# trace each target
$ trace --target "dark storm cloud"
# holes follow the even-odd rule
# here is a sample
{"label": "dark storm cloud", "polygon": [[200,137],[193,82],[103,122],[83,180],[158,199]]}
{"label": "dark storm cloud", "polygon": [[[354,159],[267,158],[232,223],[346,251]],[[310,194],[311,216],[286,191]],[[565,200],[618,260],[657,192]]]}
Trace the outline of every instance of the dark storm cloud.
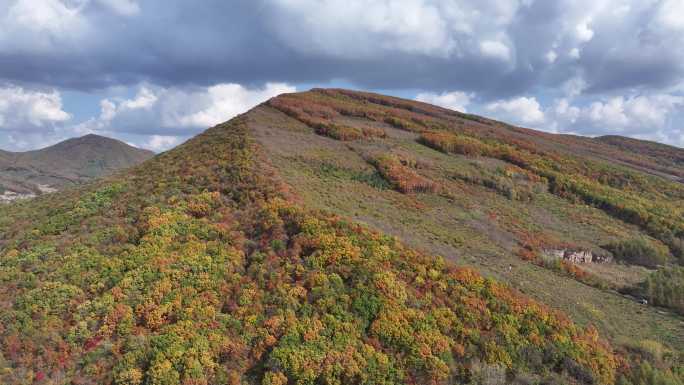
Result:
{"label": "dark storm cloud", "polygon": [[[276,44],[262,29],[257,2],[204,1],[200,4],[193,2],[152,1],[141,2],[139,13],[132,15],[121,15],[94,3],[87,4],[78,16],[89,24],[72,38],[62,31],[53,34],[54,42],[48,49],[32,49],[30,41],[21,49],[0,49],[1,76],[13,81],[33,82],[82,89],[135,83],[146,81],[162,84],[194,83],[206,85],[224,81],[261,82],[280,72],[285,63],[296,62],[296,58]],[[18,28],[12,32],[30,34]],[[44,34],[44,29],[34,32]]]}

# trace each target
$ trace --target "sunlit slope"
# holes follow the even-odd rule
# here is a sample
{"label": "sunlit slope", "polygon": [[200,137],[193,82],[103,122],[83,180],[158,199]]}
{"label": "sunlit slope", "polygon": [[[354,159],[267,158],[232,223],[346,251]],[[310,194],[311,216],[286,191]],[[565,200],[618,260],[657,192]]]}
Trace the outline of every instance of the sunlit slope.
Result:
{"label": "sunlit slope", "polygon": [[[639,361],[656,348],[670,361],[682,341],[681,320],[674,315],[635,303],[606,288],[578,283],[584,271],[562,263],[560,270],[543,269],[534,258],[546,247],[574,244],[600,251],[603,242],[641,235],[675,262],[676,241],[650,236],[649,223],[630,222],[549,187],[549,178],[522,163],[491,153],[502,139],[495,123],[433,107],[373,95],[343,91],[320,91],[279,97],[133,169],[83,187],[0,209],[0,384],[384,384],[521,383],[611,384],[618,378],[649,373]],[[631,175],[625,194],[662,198],[672,211],[652,220],[678,234],[671,221],[681,189],[669,184],[647,190]],[[429,145],[429,134],[455,134],[464,129],[479,153],[458,154]],[[660,376],[674,378],[670,366],[652,360]],[[430,132],[416,127],[425,124],[410,114],[423,114],[431,123]],[[626,265],[624,274],[638,278],[647,273]],[[569,166],[589,181],[592,177],[579,163]],[[535,138],[552,149],[563,145],[543,138]],[[300,113],[289,98],[305,100]],[[308,98],[334,104],[323,109]],[[617,266],[599,275],[615,274]],[[533,135],[523,129],[514,135]],[[525,292],[510,289],[502,280]],[[630,349],[622,348],[629,336]]]}
{"label": "sunlit slope", "polygon": [[457,267],[443,259],[423,255],[404,247],[395,239],[354,224],[346,219],[301,208],[272,173],[250,138],[249,117],[240,117],[217,127],[127,173],[69,193],[59,193],[2,209],[0,266],[2,373],[3,383],[219,384],[224,383],[442,383],[474,381],[485,372],[504,377],[558,378],[567,383],[590,381],[612,383],[618,362],[593,329],[583,330],[561,315],[467,269]]}
{"label": "sunlit slope", "polygon": [[[656,176],[657,170],[644,171],[644,163],[654,162],[652,158],[633,159],[633,155],[592,139],[543,133],[411,101],[378,95],[340,90],[314,90],[310,92],[281,96],[249,113],[250,126],[276,168],[307,205],[343,214],[395,235],[415,247],[476,268],[572,315],[576,321],[595,325],[617,340],[654,339],[684,347],[684,327],[674,311],[645,306],[616,292],[639,286],[651,274],[649,269],[615,258],[609,263],[572,264],[546,260],[545,249],[585,250],[599,257],[611,257],[611,245],[634,240],[642,241],[671,265],[681,264],[683,186],[667,177]],[[395,168],[379,167],[379,158],[386,164],[393,157]]]}

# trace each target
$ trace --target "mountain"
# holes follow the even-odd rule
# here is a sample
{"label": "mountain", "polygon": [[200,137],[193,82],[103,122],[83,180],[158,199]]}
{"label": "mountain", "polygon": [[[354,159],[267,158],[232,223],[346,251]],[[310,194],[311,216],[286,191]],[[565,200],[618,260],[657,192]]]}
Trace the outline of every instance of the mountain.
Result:
{"label": "mountain", "polygon": [[657,153],[639,155],[598,139],[547,134],[417,102],[363,92],[315,89],[308,92],[281,95],[172,149],[128,170],[85,185],[0,208],[0,383],[154,384],[682,384],[684,339],[682,254],[684,185],[669,178],[682,170],[673,163],[666,172]]}
{"label": "mountain", "polygon": [[7,200],[24,196],[33,196],[89,181],[94,178],[109,174],[117,170],[141,163],[154,155],[151,151],[135,148],[117,140],[96,135],[90,134],[82,137],[70,139],[40,150],[24,152],[12,152],[0,151],[0,191]]}

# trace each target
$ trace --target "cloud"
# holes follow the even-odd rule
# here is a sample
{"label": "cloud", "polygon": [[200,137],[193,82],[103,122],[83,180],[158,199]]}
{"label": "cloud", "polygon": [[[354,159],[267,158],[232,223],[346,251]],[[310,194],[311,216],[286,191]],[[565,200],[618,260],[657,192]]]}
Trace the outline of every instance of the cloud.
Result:
{"label": "cloud", "polygon": [[673,131],[677,130],[669,126],[670,120],[680,107],[684,106],[684,97],[670,94],[655,94],[651,95],[640,95],[628,97],[618,96],[592,102],[585,107],[572,106],[566,98],[557,101],[552,113],[554,121],[565,130],[594,135],[610,133],[646,137],[669,128]]}
{"label": "cloud", "polygon": [[148,109],[154,105],[158,101],[158,97],[152,91],[145,87],[141,87],[138,93],[134,99],[126,100],[120,103],[119,107],[130,110],[143,109]]}
{"label": "cloud", "polygon": [[497,101],[486,105],[485,109],[500,119],[510,122],[516,123],[527,126],[536,126],[542,124],[545,120],[545,116],[538,101],[533,97],[518,97],[513,99]]}
{"label": "cloud", "polygon": [[80,1],[68,2],[60,0],[10,0],[0,18],[0,52],[14,52],[29,51],[33,53],[43,53],[59,47],[69,45],[69,41],[75,39],[86,33],[88,26],[87,20],[81,14],[84,2]]}
{"label": "cloud", "polygon": [[684,15],[684,2],[677,0],[665,0],[660,2],[660,6],[657,13],[657,21],[664,27],[673,31],[680,31],[684,30],[684,20],[681,15]]}
{"label": "cloud", "polygon": [[[283,42],[295,50],[306,54],[323,55],[345,58],[380,58],[389,53],[415,54],[440,58],[449,58],[477,54],[481,51],[487,56],[502,57],[509,48],[499,40],[505,33],[505,28],[513,23],[518,12],[531,4],[528,0],[501,1],[495,0],[399,0],[395,1],[377,0],[267,0],[273,17],[271,25]],[[481,44],[476,43],[481,36],[486,38]]]}
{"label": "cloud", "polygon": [[32,89],[9,85],[0,88],[0,148],[11,150],[28,150],[54,143],[53,138],[59,136],[64,127],[70,123],[73,117],[65,109],[62,102],[62,96],[58,90]]}
{"label": "cloud", "polygon": [[562,84],[561,88],[567,97],[573,98],[582,94],[586,90],[587,86],[586,82],[582,76],[576,76],[569,79]]}
{"label": "cloud", "polygon": [[582,113],[581,109],[570,104],[570,102],[567,98],[563,98],[556,101],[554,107],[550,111],[551,116],[555,118],[550,125],[551,131],[557,131],[559,123],[563,123],[563,128],[567,130],[571,130],[571,128],[577,121]]}
{"label": "cloud", "polygon": [[136,15],[140,13],[140,8],[136,0],[98,0],[101,4],[115,12],[123,16],[132,16]]}
{"label": "cloud", "polygon": [[684,80],[684,51],[671,48],[684,44],[679,0],[559,0],[555,2],[523,0],[263,0],[251,2],[204,1],[200,4],[175,0],[6,0],[0,7],[0,78],[15,84],[33,83],[38,85],[90,91],[111,86],[146,83],[167,87],[181,84],[204,87],[220,83],[261,84],[265,82],[322,83],[339,80],[364,88],[437,90],[460,89],[495,101],[531,92],[532,88],[554,89],[578,72],[586,73],[587,91],[597,93],[636,88],[659,88]]}
{"label": "cloud", "polygon": [[511,56],[510,48],[503,43],[499,41],[494,41],[488,40],[480,43],[480,51],[484,56],[499,59],[505,61],[509,61]]}
{"label": "cloud", "polygon": [[63,110],[61,96],[55,89],[48,92],[28,90],[20,87],[7,87],[5,88],[0,88],[0,130],[20,132],[25,131],[33,131],[47,129],[51,129],[55,123],[59,123],[64,122],[70,119],[71,115]]}
{"label": "cloud", "polygon": [[580,54],[580,49],[576,47],[574,47],[568,52],[568,56],[573,59],[580,59],[581,53]]}
{"label": "cloud", "polygon": [[[627,112],[630,99],[638,95],[673,94],[676,85],[684,84],[684,49],[684,25],[680,0],[394,0],[273,0],[243,1],[205,0],[201,2],[167,0],[0,0],[0,84],[13,84],[27,89],[56,90],[63,95],[75,92],[107,100],[97,117],[75,115],[74,121],[91,121],[79,127],[114,126],[118,132],[174,136],[220,117],[231,107],[219,102],[234,91],[216,85],[240,84],[249,90],[266,83],[314,85],[336,84],[354,88],[439,95],[446,89],[478,96],[468,104],[433,98],[434,102],[513,117],[518,123],[540,125],[542,114],[548,125],[557,100],[566,99],[569,111],[588,109],[590,104],[598,101],[597,114],[605,118],[611,117],[612,98],[624,96],[622,108]],[[108,90],[114,87],[136,88],[143,83],[151,95],[112,97]],[[544,106],[537,113],[509,112],[513,105],[529,98]],[[585,112],[576,121],[594,127]],[[674,110],[667,117],[680,123],[680,114]],[[674,123],[662,129],[674,133]],[[534,111],[534,103],[527,103],[528,110]]]}
{"label": "cloud", "polygon": [[589,19],[581,22],[576,26],[575,31],[575,35],[578,41],[583,43],[588,42],[592,39],[594,35],[594,31],[588,27]]}
{"label": "cloud", "polygon": [[152,135],[143,147],[147,149],[151,150],[155,152],[159,152],[173,147],[179,143],[182,139],[178,136]]}
{"label": "cloud", "polygon": [[274,27],[292,49],[306,53],[321,54],[345,58],[370,57],[377,56],[385,52],[400,52],[442,56],[448,56],[455,47],[448,25],[439,3],[420,0],[386,1],[346,0],[330,0],[326,1],[308,0],[271,0],[267,2],[273,7],[278,18],[291,21],[287,23],[275,22]]}
{"label": "cloud", "polygon": [[614,96],[576,101],[566,98],[557,99],[545,110],[546,124],[540,127],[547,131],[579,134],[592,136],[609,135],[621,135],[662,142],[684,147],[684,130],[681,125],[675,122],[681,122],[683,118],[684,97],[676,94],[655,93],[627,96]]}
{"label": "cloud", "polygon": [[166,149],[178,143],[182,139],[198,133],[207,128],[226,121],[279,94],[296,91],[295,87],[279,83],[269,83],[260,88],[249,88],[236,84],[218,84],[210,87],[185,89],[181,87],[171,87],[167,88],[144,85],[139,86],[136,94],[130,98],[105,98],[100,103],[100,113],[98,117],[92,118],[74,126],[74,131],[83,134],[94,132],[110,135],[129,135],[142,136],[133,141],[138,145],[157,151]]}
{"label": "cloud", "polygon": [[440,106],[446,108],[462,112],[467,112],[466,107],[470,104],[474,94],[456,91],[452,92],[444,92],[440,94],[427,92],[428,93],[419,93],[415,98],[415,100]]}
{"label": "cloud", "polygon": [[553,50],[551,50],[546,53],[545,58],[549,64],[552,64],[557,60],[558,56],[557,52]]}
{"label": "cloud", "polygon": [[[165,150],[210,127],[228,120],[279,94],[296,91],[295,87],[281,83],[268,83],[260,87],[248,87],[236,84],[219,84],[208,87],[162,87],[146,84],[139,85],[131,97],[109,96],[99,101],[99,115],[75,123],[73,116],[64,110],[61,94],[57,90],[43,91],[28,90],[17,86],[0,87],[0,131],[4,132],[0,139],[0,148],[15,150],[32,149],[52,144],[70,137],[94,133],[115,137],[137,146],[158,151]],[[123,88],[118,93],[130,93],[129,89]]]}
{"label": "cloud", "polygon": [[262,102],[279,94],[295,92],[296,88],[286,84],[274,83],[268,83],[263,89],[247,89],[240,85],[234,84],[220,84],[208,88],[204,95],[185,95],[181,94],[175,95],[173,103],[177,103],[179,99],[199,97],[204,100],[203,105],[198,105],[196,111],[189,111],[184,114],[168,116],[164,119],[167,124],[191,127],[208,127],[224,121],[228,118],[244,112]]}
{"label": "cloud", "polygon": [[[662,142],[684,147],[684,127],[678,123],[684,119],[684,96],[678,94],[662,93],[636,94],[625,96],[619,95],[600,97],[585,96],[577,97],[578,93],[570,91],[569,96],[556,99],[547,104],[541,103],[534,97],[518,97],[489,103],[482,106],[472,106],[476,111],[504,121],[553,133],[568,133],[592,136],[609,135],[621,135]],[[578,87],[582,82],[576,79],[569,88]]]}

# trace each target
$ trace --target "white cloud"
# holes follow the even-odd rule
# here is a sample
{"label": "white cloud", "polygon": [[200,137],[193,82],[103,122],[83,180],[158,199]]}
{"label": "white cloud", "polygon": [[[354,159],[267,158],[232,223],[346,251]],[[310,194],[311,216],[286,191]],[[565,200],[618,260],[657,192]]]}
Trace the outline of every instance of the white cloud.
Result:
{"label": "white cloud", "polygon": [[680,0],[665,0],[660,3],[657,14],[657,21],[662,25],[670,30],[679,31],[684,30],[684,2]]}
{"label": "white cloud", "polygon": [[101,100],[100,104],[101,110],[100,119],[106,121],[108,121],[114,118],[116,114],[117,106],[115,103],[107,99],[103,99],[105,100]]}
{"label": "white cloud", "polygon": [[545,120],[545,116],[538,101],[533,97],[519,97],[508,100],[503,100],[491,103],[485,106],[486,110],[492,113],[497,117],[502,120],[524,125],[541,125]]}
{"label": "white cloud", "polygon": [[87,20],[82,16],[81,12],[85,4],[85,0],[79,1],[47,0],[10,0],[4,17],[0,17],[0,49],[25,50],[28,46],[31,50],[44,51],[54,48],[63,43],[83,34],[88,27]]}
{"label": "white cloud", "polygon": [[[518,11],[529,4],[528,0],[499,1],[459,0],[403,0],[399,1],[377,0],[268,0],[274,21],[271,25],[286,44],[298,51],[347,58],[357,58],[380,57],[388,52],[394,52],[425,55],[436,57],[462,56],[468,54],[482,54],[507,61],[511,55],[511,48],[501,41],[509,41],[505,33],[506,27],[512,24]],[[496,39],[486,39],[481,44],[477,41],[483,36],[496,36]]]}
{"label": "white cloud", "polygon": [[[575,124],[581,113],[581,111],[578,107],[571,105],[569,99],[563,98],[557,101],[553,109],[552,115],[566,123],[569,123],[570,125]],[[555,122],[557,126],[557,122],[553,121]]]}
{"label": "white cloud", "polygon": [[445,92],[440,94],[427,92],[425,93],[419,93],[415,98],[415,100],[440,106],[446,108],[462,112],[467,112],[466,107],[470,104],[474,94],[456,91],[452,92]]}
{"label": "white cloud", "polygon": [[605,102],[595,102],[591,104],[589,108],[585,110],[589,120],[596,125],[604,125],[608,128],[625,129],[631,130],[643,128],[650,128],[655,129],[664,127],[669,114],[672,112],[675,107],[680,106],[684,103],[684,98],[670,95],[655,95],[653,96],[638,96],[629,98],[619,97],[612,98]]}
{"label": "white cloud", "polygon": [[[536,49],[537,44],[541,45],[539,49],[547,48],[544,44],[550,40],[550,44],[555,56],[547,51],[540,52],[547,52],[544,58],[550,63],[561,62],[561,64],[572,65],[573,61],[580,58],[585,47],[594,44],[602,44],[597,39],[608,34],[613,34],[611,23],[612,24],[621,18],[626,18],[632,9],[629,3],[635,0],[559,0],[553,3],[557,8],[557,13],[553,14],[557,19],[547,23],[549,28],[542,31],[534,29],[540,35],[532,37],[532,43]],[[564,58],[572,59],[570,61],[560,62]],[[514,37],[515,42],[520,41]]]}
{"label": "white cloud", "polygon": [[480,50],[483,56],[499,59],[505,61],[510,61],[511,55],[510,48],[505,44],[499,41],[488,40],[480,42]]}
{"label": "white cloud", "polygon": [[653,94],[627,97],[622,96],[610,97],[592,101],[584,106],[572,105],[568,99],[560,99],[556,101],[554,106],[546,111],[547,118],[549,127],[564,132],[574,132],[586,135],[599,135],[612,134],[625,135],[675,144],[680,146],[684,145],[682,138],[684,131],[679,126],[671,124],[676,115],[681,113],[681,109],[684,105],[684,97],[670,94]]}
{"label": "white cloud", "polygon": [[[271,23],[285,43],[296,51],[346,58],[382,57],[388,52],[418,54],[440,57],[492,58],[509,62],[520,52],[524,53],[534,51],[525,49],[529,41],[521,41],[516,31],[527,25],[523,19],[540,13],[525,13],[526,9],[535,8],[548,12],[537,2],[529,0],[498,1],[494,0],[402,0],[398,1],[376,0],[268,0],[275,21]],[[555,63],[561,52],[575,59],[579,58],[582,48],[596,38],[600,28],[617,15],[624,17],[631,11],[630,0],[560,0],[556,3],[557,11],[548,15],[559,19],[547,22],[552,28],[535,37],[534,48],[545,52],[544,57],[548,63]],[[529,20],[534,25],[542,25],[539,20]]]}
{"label": "white cloud", "polygon": [[595,124],[601,124],[607,126],[618,128],[624,127],[629,124],[629,119],[625,113],[624,108],[624,99],[620,97],[616,98],[613,98],[605,102],[593,102],[588,108],[583,110],[584,117]]}
{"label": "white cloud", "polygon": [[[412,53],[444,55],[449,53],[454,46],[449,34],[449,26],[440,12],[440,7],[432,2],[421,0],[387,1],[345,0],[270,0],[279,22],[271,24],[292,47],[299,51],[313,51],[340,57],[376,56],[381,51],[389,50]],[[288,19],[287,23],[280,22]]]}
{"label": "white cloud", "polygon": [[[684,147],[684,127],[678,124],[684,117],[684,96],[676,94],[659,93],[624,96],[597,97],[593,96],[579,96],[579,92],[566,92],[566,96],[555,100],[547,106],[542,106],[535,97],[517,97],[512,99],[493,102],[476,109],[503,121],[555,133],[570,133],[593,136],[613,134],[658,141]],[[584,83],[578,76],[565,88],[577,90],[583,87]]]}
{"label": "white cloud", "polygon": [[557,59],[558,58],[558,54],[553,50],[551,50],[547,52],[545,56],[546,61],[550,64],[554,63]]}
{"label": "white cloud", "polygon": [[146,143],[141,147],[157,152],[162,151],[171,148],[179,143],[182,137],[176,136],[152,135]]}
{"label": "white cloud", "polygon": [[568,56],[573,59],[579,59],[581,55],[580,52],[579,48],[575,47],[568,52]]}
{"label": "white cloud", "polygon": [[[122,101],[119,105],[120,109],[128,110],[145,109],[149,109],[157,102],[158,98],[148,87],[142,86],[139,90],[135,98],[127,100]],[[111,101],[107,100],[105,101],[113,104]]]}
{"label": "white cloud", "polygon": [[54,139],[58,137],[63,139],[62,134],[72,117],[63,107],[61,94],[56,90],[35,90],[9,85],[0,88],[0,144],[0,148],[11,150],[28,150],[46,146],[55,143]]}
{"label": "white cloud", "polygon": [[586,20],[581,22],[576,26],[575,31],[575,35],[578,41],[582,43],[586,43],[592,39],[594,35],[594,31],[591,29],[589,27],[590,20]]}
{"label": "white cloud", "polygon": [[587,83],[582,76],[576,76],[571,78],[564,82],[561,88],[565,94],[567,96],[571,98],[581,95],[587,87]]}
{"label": "white cloud", "polygon": [[32,52],[42,54],[55,52],[59,54],[78,52],[99,42],[88,39],[97,34],[99,27],[97,22],[88,11],[95,4],[101,4],[111,15],[130,16],[139,14],[140,10],[137,0],[1,0],[0,5],[0,52],[18,52],[23,53]]}
{"label": "white cloud", "polygon": [[280,83],[267,83],[264,87],[251,89],[237,84],[220,84],[205,88],[184,89],[180,88],[165,88],[142,84],[134,97],[128,99],[118,98],[103,99],[100,103],[101,110],[99,116],[88,120],[73,127],[74,132],[81,134],[96,132],[113,135],[142,135],[144,140],[136,142],[142,146],[157,151],[166,149],[176,144],[183,138],[225,121],[279,94],[296,91],[295,87]]}
{"label": "white cloud", "polygon": [[[167,115],[165,119],[166,123],[170,125],[179,125],[185,127],[208,127],[224,121],[240,113],[246,112],[250,108],[274,96],[284,93],[296,92],[296,88],[283,83],[269,83],[263,89],[251,90],[236,84],[221,84],[210,87],[206,90],[204,95],[205,103],[195,111],[180,115]],[[181,95],[177,95],[173,97],[184,97]]]}
{"label": "white cloud", "polygon": [[39,130],[45,128],[51,128],[53,124],[63,122],[69,120],[72,116],[63,110],[61,96],[55,89],[48,92],[27,90],[20,87],[8,87],[6,88],[0,88],[0,129],[12,131],[18,131]]}
{"label": "white cloud", "polygon": [[138,86],[137,92],[131,97],[111,97],[100,100],[100,114],[76,124],[70,124],[71,115],[63,110],[61,97],[58,91],[32,91],[17,87],[0,88],[0,130],[5,132],[4,138],[0,138],[0,145],[8,149],[21,150],[43,147],[71,137],[94,133],[118,138],[141,147],[159,151],[165,150],[198,133],[205,129],[228,120],[273,97],[285,92],[295,92],[297,88],[281,83],[268,83],[261,88],[249,88],[236,84],[218,84],[214,86],[198,88],[160,87],[147,84]]}
{"label": "white cloud", "polygon": [[136,0],[97,0],[102,4],[118,14],[124,16],[132,16],[136,15],[140,13],[140,8]]}

